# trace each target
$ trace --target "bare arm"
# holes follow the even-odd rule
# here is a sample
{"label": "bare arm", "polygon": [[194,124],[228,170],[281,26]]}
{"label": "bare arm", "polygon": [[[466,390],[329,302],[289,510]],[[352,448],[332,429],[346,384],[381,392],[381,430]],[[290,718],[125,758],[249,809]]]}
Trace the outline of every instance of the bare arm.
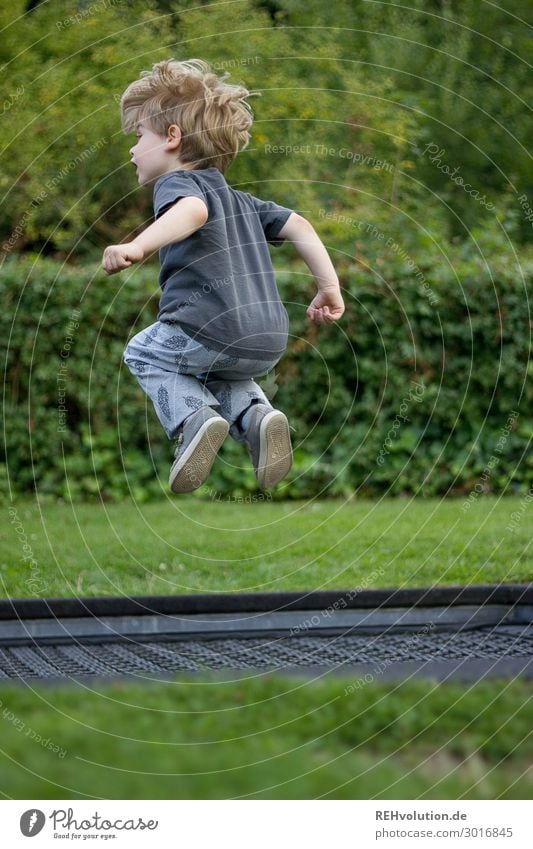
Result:
{"label": "bare arm", "polygon": [[173,206],[131,242],[112,246],[105,249],[102,262],[103,269],[109,275],[116,273],[128,267],[132,264],[143,260],[149,254],[171,243],[183,240],[200,228],[208,219],[208,210],[206,204],[199,198],[193,196],[181,198]]}
{"label": "bare arm", "polygon": [[340,318],[345,310],[337,275],[325,247],[310,222],[296,213],[292,213],[278,235],[282,238],[289,239],[312,273],[318,289],[318,293],[311,303],[307,311],[308,317],[313,321],[320,324],[330,323]]}

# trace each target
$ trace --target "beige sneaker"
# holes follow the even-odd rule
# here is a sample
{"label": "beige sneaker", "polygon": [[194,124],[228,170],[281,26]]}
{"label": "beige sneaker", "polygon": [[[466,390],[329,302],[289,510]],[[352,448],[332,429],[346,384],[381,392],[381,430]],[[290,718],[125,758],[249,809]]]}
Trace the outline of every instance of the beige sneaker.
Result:
{"label": "beige sneaker", "polygon": [[244,433],[245,440],[256,475],[259,486],[263,489],[268,490],[277,485],[288,473],[292,465],[292,450],[288,420],[282,412],[261,403],[252,404],[248,417],[249,424]]}

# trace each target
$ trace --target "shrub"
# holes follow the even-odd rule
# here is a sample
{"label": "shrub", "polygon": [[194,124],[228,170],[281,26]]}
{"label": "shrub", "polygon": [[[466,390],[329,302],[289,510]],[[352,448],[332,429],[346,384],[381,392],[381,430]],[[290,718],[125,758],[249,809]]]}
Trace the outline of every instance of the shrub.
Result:
{"label": "shrub", "polygon": [[[357,259],[338,262],[348,310],[340,323],[327,327],[312,326],[304,316],[312,288],[299,265],[281,267],[286,249],[277,254],[279,287],[292,319],[289,348],[274,373],[262,380],[276,405],[287,412],[293,427],[294,465],[286,484],[273,492],[275,499],[327,495],[420,493],[427,495],[450,493],[524,491],[531,485],[533,464],[530,453],[532,390],[527,382],[530,336],[527,302],[531,297],[531,260],[514,266],[498,245],[490,259],[462,245],[445,256],[423,245],[402,256],[384,240],[368,238],[358,245]],[[1,316],[5,364],[4,418],[5,424],[4,493],[36,492],[55,497],[118,500],[129,494],[142,501],[165,492],[171,446],[156,417],[152,406],[121,360],[127,339],[157,318],[156,269],[146,266],[109,279],[90,268],[74,268],[46,259],[11,257],[4,263],[2,289],[4,304]],[[255,480],[243,447],[227,439],[207,485],[211,491],[243,495],[255,490]]]}

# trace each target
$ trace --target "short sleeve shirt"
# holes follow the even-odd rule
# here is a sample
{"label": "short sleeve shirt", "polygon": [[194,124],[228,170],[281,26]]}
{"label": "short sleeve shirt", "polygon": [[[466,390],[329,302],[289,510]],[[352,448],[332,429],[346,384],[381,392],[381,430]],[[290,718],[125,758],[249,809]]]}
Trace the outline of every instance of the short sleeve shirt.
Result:
{"label": "short sleeve shirt", "polygon": [[186,333],[206,345],[229,354],[248,358],[268,360],[281,356],[286,347],[288,335],[288,316],[277,289],[268,244],[279,247],[284,241],[278,234],[294,210],[231,188],[220,171],[213,167],[191,171],[181,170],[162,175],[154,185],[154,211],[157,219],[182,197],[197,197],[203,200],[208,210],[208,218],[204,225],[184,240],[170,244],[160,250],[161,270],[159,280],[162,291],[159,308],[158,321],[179,323]]}

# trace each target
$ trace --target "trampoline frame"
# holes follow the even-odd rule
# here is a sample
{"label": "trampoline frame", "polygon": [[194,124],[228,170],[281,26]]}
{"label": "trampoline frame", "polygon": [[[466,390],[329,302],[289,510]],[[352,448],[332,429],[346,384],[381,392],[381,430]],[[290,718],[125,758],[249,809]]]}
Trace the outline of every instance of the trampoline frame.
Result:
{"label": "trampoline frame", "polygon": [[[427,636],[427,643],[434,645],[427,635],[447,634],[451,644],[454,635],[467,631],[477,635],[501,636],[501,644],[526,646],[519,652],[501,657],[474,656],[461,659],[428,659],[424,662],[401,659],[379,673],[384,679],[420,675],[461,677],[470,680],[489,675],[533,677],[533,584],[499,584],[462,587],[448,586],[408,589],[365,589],[300,592],[199,594],[165,596],[32,599],[0,600],[0,654],[4,659],[24,652],[24,647],[33,647],[36,660],[47,653],[54,657],[54,646],[77,646],[96,653],[118,643],[126,643],[130,649],[145,644],[175,646],[176,656],[186,656],[188,645],[192,647],[206,641],[215,641],[206,655],[212,656],[217,646],[237,645],[240,640],[255,641],[254,647],[264,645],[270,659],[275,641],[287,651],[287,646],[326,645],[324,638],[337,639],[340,658],[352,637],[368,638],[368,645],[376,646],[376,665],[380,663],[380,645],[386,646],[386,640],[398,635]],[[375,664],[361,663],[354,657],[339,664],[341,670],[366,674]],[[278,672],[310,672],[312,668],[289,665]],[[293,643],[304,637],[308,642]]]}

